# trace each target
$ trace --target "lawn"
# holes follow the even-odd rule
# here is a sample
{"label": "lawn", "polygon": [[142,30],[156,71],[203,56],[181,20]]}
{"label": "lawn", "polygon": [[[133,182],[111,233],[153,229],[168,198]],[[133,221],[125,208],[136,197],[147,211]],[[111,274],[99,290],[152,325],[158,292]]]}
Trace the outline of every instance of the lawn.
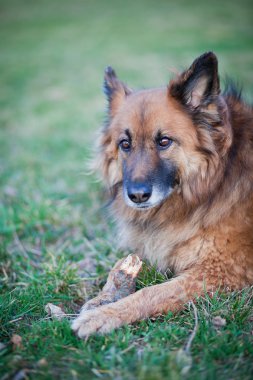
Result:
{"label": "lawn", "polygon": [[[87,175],[87,164],[96,141],[96,131],[103,122],[106,102],[101,91],[104,67],[110,64],[116,69],[120,77],[134,87],[160,86],[167,83],[175,70],[185,68],[197,56],[212,49],[219,57],[221,78],[231,75],[244,87],[245,98],[253,102],[253,6],[251,0],[210,1],[190,0],[167,1],[163,0],[130,1],[74,0],[0,0],[0,260],[0,379],[139,379],[143,380],[168,379],[253,379],[253,293],[251,288],[231,295],[217,294],[211,299],[207,296],[198,300],[196,312],[190,304],[178,315],[169,314],[157,320],[152,319],[124,327],[106,336],[93,336],[86,341],[80,341],[71,332],[68,320],[51,320],[45,311],[45,305],[49,302],[59,305],[71,316],[77,312],[83,300],[95,294],[105,281],[108,270],[123,253],[117,249],[112,221],[107,217],[106,199],[100,183],[91,175]],[[138,281],[138,287],[164,280],[163,276],[146,266]],[[184,349],[197,323],[197,329],[187,354]],[[90,260],[83,268],[80,264],[86,257]]]}

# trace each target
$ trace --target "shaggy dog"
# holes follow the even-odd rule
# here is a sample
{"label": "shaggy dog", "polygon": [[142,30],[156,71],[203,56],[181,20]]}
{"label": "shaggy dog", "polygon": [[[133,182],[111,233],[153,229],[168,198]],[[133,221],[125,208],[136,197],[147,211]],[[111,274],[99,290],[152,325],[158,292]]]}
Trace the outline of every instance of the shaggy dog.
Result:
{"label": "shaggy dog", "polygon": [[133,91],[120,81],[112,68],[106,68],[104,88],[109,102],[109,118],[102,131],[99,164],[106,182],[113,195],[112,210],[117,223],[121,244],[165,271],[169,269],[175,273],[175,277],[165,283],[144,288],[116,302],[89,310],[83,310],[71,326],[80,338],[96,332],[106,333],[122,325],[182,308],[185,303],[197,296],[220,289],[241,289],[253,283],[253,108],[242,100],[240,94],[230,85],[224,93],[220,92],[217,58],[211,51],[197,58],[189,68],[172,80],[167,87],[137,91]]}

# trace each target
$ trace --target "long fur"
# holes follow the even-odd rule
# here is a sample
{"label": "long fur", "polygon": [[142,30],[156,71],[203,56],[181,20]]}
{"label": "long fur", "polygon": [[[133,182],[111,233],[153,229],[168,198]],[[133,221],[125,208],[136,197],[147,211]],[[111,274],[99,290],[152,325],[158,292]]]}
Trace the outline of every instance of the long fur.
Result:
{"label": "long fur", "polygon": [[[241,95],[232,82],[227,85],[225,91],[220,93],[217,57],[212,53],[206,53],[194,61],[190,68],[170,81],[168,87],[141,91],[127,91],[125,86],[118,79],[114,71],[110,70],[105,73],[106,88],[109,104],[109,120],[101,135],[99,153],[97,160],[100,171],[105,182],[112,195],[111,210],[118,227],[119,241],[122,247],[127,248],[156,265],[162,270],[173,270],[177,277],[167,283],[142,290],[110,306],[101,308],[89,315],[80,316],[75,326],[79,336],[84,336],[96,330],[106,332],[125,323],[129,323],[146,317],[181,308],[183,303],[206,290],[211,291],[222,288],[227,289],[240,289],[253,283],[253,107],[244,102]],[[162,162],[165,166],[169,163],[177,170],[177,181],[173,190],[158,206],[145,210],[139,210],[126,204],[123,194],[126,173],[142,175],[147,172],[155,179]],[[162,127],[174,141],[171,147],[165,151],[157,152],[154,143],[154,136],[158,129]],[[119,150],[119,140],[127,125],[133,137],[133,150],[128,153]]]}
{"label": "long fur", "polygon": [[[197,144],[191,148],[196,155],[196,163],[180,162],[180,164],[185,166],[181,172],[181,183],[180,188],[157,208],[145,211],[134,210],[125,205],[121,195],[122,173],[121,164],[117,149],[113,144],[111,133],[115,127],[112,120],[110,125],[103,131],[100,149],[103,175],[113,195],[112,212],[119,226],[120,240],[126,246],[139,252],[143,251],[153,263],[157,262],[165,270],[169,264],[169,258],[175,246],[188,239],[202,228],[210,228],[236,212],[238,208],[244,212],[244,205],[252,195],[253,177],[253,156],[252,151],[253,134],[252,107],[242,101],[240,91],[236,90],[232,81],[228,83],[224,92],[221,96],[218,89],[219,79],[214,80],[215,93],[205,94],[205,104],[198,108],[187,107],[184,90],[186,86],[181,84],[192,75],[195,83],[201,75],[201,71],[208,69],[209,87],[212,87],[211,80],[216,73],[217,69],[209,66],[213,66],[212,57],[209,56],[205,68],[201,67],[201,60],[196,60],[190,69],[175,79],[171,81],[168,87],[168,96],[177,101],[175,111],[183,113],[190,117],[197,133]],[[170,239],[164,239],[164,252],[152,251],[162,230]],[[200,66],[197,78],[192,73],[197,65]],[[167,258],[166,263],[161,263],[160,255]],[[154,91],[153,96],[159,96],[159,92]],[[189,135],[193,130],[189,128]],[[110,152],[108,148],[111,143]]]}

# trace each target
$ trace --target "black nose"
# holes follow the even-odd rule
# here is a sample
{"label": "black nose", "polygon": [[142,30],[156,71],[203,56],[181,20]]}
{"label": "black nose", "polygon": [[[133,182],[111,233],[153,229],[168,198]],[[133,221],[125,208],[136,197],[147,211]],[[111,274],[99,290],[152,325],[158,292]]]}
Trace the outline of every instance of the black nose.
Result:
{"label": "black nose", "polygon": [[127,191],[128,195],[128,196],[132,202],[137,203],[142,203],[147,201],[151,196],[152,192],[152,188],[150,185],[142,183],[131,183],[128,187]]}

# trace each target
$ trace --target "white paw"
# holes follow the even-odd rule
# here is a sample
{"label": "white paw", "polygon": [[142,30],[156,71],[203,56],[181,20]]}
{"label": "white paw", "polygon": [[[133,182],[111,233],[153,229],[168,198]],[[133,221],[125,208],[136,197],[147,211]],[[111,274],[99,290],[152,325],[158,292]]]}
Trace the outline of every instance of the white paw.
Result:
{"label": "white paw", "polygon": [[107,307],[107,305],[91,310],[81,312],[79,316],[72,322],[71,328],[76,334],[80,338],[85,338],[95,333],[103,334],[108,333],[115,329],[123,324],[119,316],[115,315],[115,311]]}

